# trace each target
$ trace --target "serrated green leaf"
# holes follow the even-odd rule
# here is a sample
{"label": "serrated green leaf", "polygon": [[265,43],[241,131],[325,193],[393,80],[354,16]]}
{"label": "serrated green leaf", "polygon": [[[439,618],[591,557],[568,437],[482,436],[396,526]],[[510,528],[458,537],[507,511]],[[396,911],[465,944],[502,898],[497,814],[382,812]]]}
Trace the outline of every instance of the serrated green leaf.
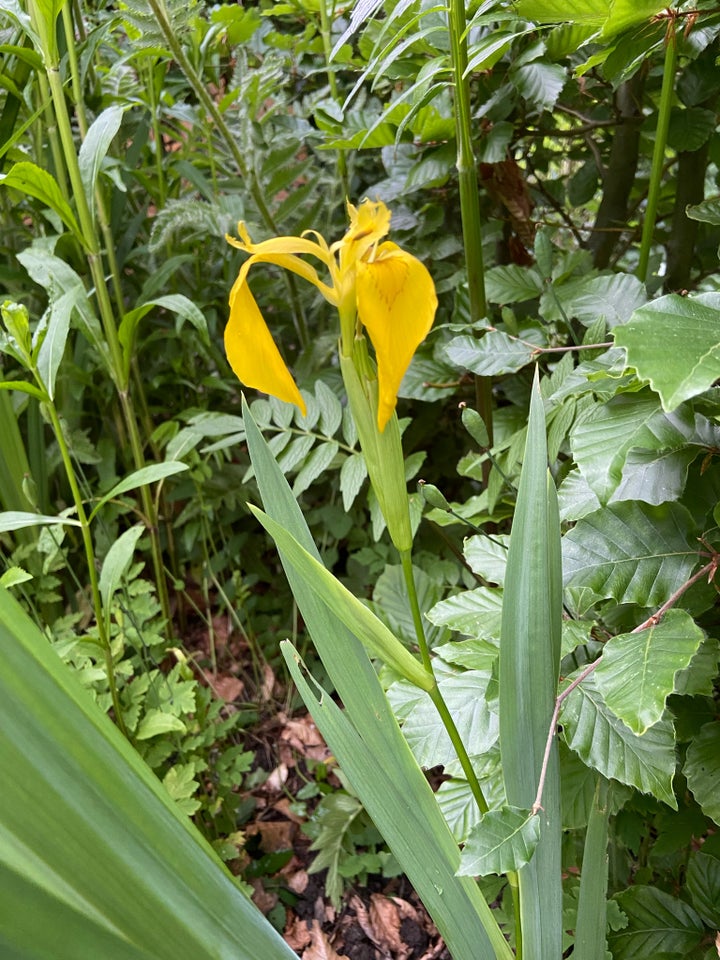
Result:
{"label": "serrated green leaf", "polygon": [[600,506],[600,502],[586,479],[577,468],[573,468],[558,487],[558,496],[560,516],[562,521],[578,520],[597,510]]}
{"label": "serrated green leaf", "polygon": [[320,410],[320,428],[326,437],[334,437],[342,422],[342,405],[340,401],[330,388],[323,381],[318,380],[315,387],[315,393]]}
{"label": "serrated green leaf", "polygon": [[615,343],[627,350],[627,362],[659,394],[664,411],[672,411],[684,401],[708,389],[720,376],[720,312],[715,306],[703,301],[703,296],[687,298],[672,294],[660,298],[638,309],[627,323],[614,329]]}
{"label": "serrated green leaf", "polygon": [[715,721],[704,725],[690,744],[683,769],[690,789],[704,813],[720,825],[720,792],[717,787],[720,782],[720,722]]}
{"label": "serrated green leaf", "polygon": [[136,740],[144,741],[153,737],[173,732],[185,733],[187,729],[186,724],[177,716],[157,708],[149,708],[145,714],[139,724],[134,736]]}
{"label": "serrated green leaf", "polygon": [[291,437],[291,441],[287,446],[282,456],[278,458],[278,463],[282,471],[287,474],[293,471],[305,458],[309,453],[316,441],[316,437],[312,436],[301,435],[297,437]]}
{"label": "serrated green leaf", "polygon": [[667,698],[674,690],[676,674],[688,665],[703,639],[704,634],[687,613],[681,610],[669,610],[660,622],[636,633],[621,634],[612,638],[605,644],[600,662],[595,672],[596,685],[606,704],[631,730],[640,735],[662,718]]}
{"label": "serrated green leaf", "polygon": [[[437,802],[448,825],[458,843],[463,843],[474,825],[479,821],[480,815],[477,804],[467,781],[463,779],[448,779],[441,784],[436,793]],[[483,783],[483,792],[487,799],[487,794]]]}
{"label": "serrated green leaf", "polygon": [[491,331],[486,333],[479,339],[464,335],[454,338],[446,344],[445,351],[450,361],[460,367],[466,368],[481,376],[492,376],[507,373],[514,373],[531,362],[536,348],[528,343],[524,343],[500,331]]}
{"label": "serrated green leaf", "polygon": [[716,225],[720,225],[720,198],[714,198],[703,201],[701,204],[690,205],[686,207],[686,216],[691,219]]}
{"label": "serrated green leaf", "polygon": [[39,200],[57,214],[83,247],[85,246],[84,237],[70,205],[66,201],[58,184],[51,174],[30,161],[20,161],[12,166],[7,174],[0,174],[0,184],[19,191]]}
{"label": "serrated green leaf", "polygon": [[32,575],[22,568],[18,566],[10,566],[0,577],[0,587],[8,588],[33,579]]}
{"label": "serrated green leaf", "polygon": [[635,734],[609,710],[596,687],[593,676],[589,676],[563,701],[560,718],[566,742],[580,756],[583,761],[608,779],[614,779],[654,796],[677,810],[677,806],[672,789],[672,781],[675,770],[675,746],[672,722],[665,718],[647,730],[642,737]]}
{"label": "serrated green leaf", "polygon": [[714,685],[714,681],[718,673],[718,662],[720,658],[720,644],[716,638],[708,637],[703,642],[687,667],[676,674],[673,693],[688,696],[712,696]]}
{"label": "serrated green leaf", "polygon": [[563,558],[566,588],[587,588],[597,599],[612,598],[621,603],[636,603],[643,607],[657,607],[670,597],[689,577],[698,560],[696,545],[693,540],[694,527],[691,516],[681,504],[669,503],[657,507],[635,502],[621,502],[597,511],[581,519],[563,538]]}
{"label": "serrated green leaf", "polygon": [[613,897],[628,920],[627,926],[620,930],[611,932],[608,939],[614,960],[636,960],[669,954],[673,955],[688,956],[701,940],[705,932],[701,919],[689,905],[654,887],[642,886],[632,886]]}
{"label": "serrated green leaf", "polygon": [[543,111],[552,109],[558,98],[567,79],[567,73],[565,67],[543,61],[533,61],[517,68],[511,75],[512,82],[523,98]]}
{"label": "serrated green leaf", "polygon": [[353,453],[343,461],[340,472],[340,488],[343,499],[343,506],[346,512],[349,511],[357,496],[367,475],[367,468],[363,456],[359,453]]}
{"label": "serrated green leaf", "polygon": [[298,472],[293,484],[293,492],[295,496],[300,496],[330,465],[337,454],[339,447],[338,443],[334,442],[324,442],[317,445],[301,468]]}
{"label": "serrated green leaf", "polygon": [[694,151],[699,149],[714,133],[716,126],[716,117],[713,111],[697,107],[686,108],[674,107],[671,113],[667,141],[668,146],[678,151]]}
{"label": "serrated green leaf", "polygon": [[492,810],[483,815],[478,823],[471,831],[462,852],[459,875],[477,876],[500,875],[520,869],[530,861],[540,839],[541,818],[525,810],[512,807],[505,807],[500,810]]}
{"label": "serrated green leaf", "polygon": [[539,23],[559,23],[570,20],[576,22],[600,26],[608,16],[611,5],[611,0],[581,0],[573,4],[572,10],[561,0],[520,0],[515,5],[519,15],[524,18]]}

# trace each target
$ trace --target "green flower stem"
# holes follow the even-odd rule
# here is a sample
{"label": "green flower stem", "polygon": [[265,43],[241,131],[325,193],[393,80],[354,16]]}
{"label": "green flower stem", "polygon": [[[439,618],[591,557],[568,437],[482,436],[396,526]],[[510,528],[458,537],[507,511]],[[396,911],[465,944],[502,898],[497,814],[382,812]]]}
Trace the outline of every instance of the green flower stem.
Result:
{"label": "green flower stem", "polygon": [[129,735],[124,721],[115,678],[112,651],[106,625],[105,615],[99,587],[96,560],[92,538],[82,496],[64,435],[62,425],[53,402],[47,397],[45,405],[58,446],[70,487],[80,526],[86,557],[93,605],[98,633],[98,638],[104,654],[107,678],[117,725],[123,734],[129,739]]}
{"label": "green flower stem", "polygon": [[[109,372],[118,392],[136,469],[143,468],[145,461],[137,423],[129,396],[127,378],[124,372],[123,356],[101,257],[99,240],[85,194],[57,60],[51,57],[52,49],[43,51],[48,79],[64,154],[85,246],[87,259],[95,289],[101,319],[110,357]],[[143,509],[148,521],[155,579],[164,619],[169,623],[171,615],[156,512],[149,487],[143,486],[140,490]]]}
{"label": "green flower stem", "polygon": [[[247,182],[250,193],[264,223],[273,234],[279,235],[280,231],[266,202],[262,188],[253,170],[248,168],[240,145],[226,123],[223,115],[191,63],[174,31],[167,15],[164,0],[148,0],[148,4],[164,37],[172,56],[185,76],[198,99],[212,120],[212,125],[224,140],[232,156],[240,176]],[[304,316],[293,277],[284,271],[284,280],[287,285],[297,334],[303,347],[307,347],[310,341]]]}
{"label": "green flower stem", "polygon": [[[331,95],[335,102],[339,104],[339,96],[336,76],[330,65],[330,58],[332,50],[331,41],[331,21],[327,6],[327,0],[320,0],[319,4],[321,23],[321,33],[329,86]],[[349,198],[349,182],[345,152],[341,149],[337,153],[337,167],[345,198]]]}
{"label": "green flower stem", "polygon": [[[457,146],[457,166],[463,237],[469,296],[471,322],[476,323],[487,315],[487,306],[484,281],[484,266],[482,244],[482,227],[479,210],[479,195],[476,164],[471,137],[472,122],[469,78],[465,74],[468,62],[465,5],[463,0],[451,0],[448,10],[452,70],[454,78],[454,108]],[[490,377],[475,377],[477,408],[485,423],[489,439],[489,446],[493,445],[493,426],[492,381]]]}
{"label": "green flower stem", "polygon": [[643,226],[641,244],[637,269],[637,277],[644,283],[647,279],[648,265],[654,233],[665,155],[673,95],[677,54],[677,45],[674,24],[670,20],[666,37],[664,69],[648,194]]}
{"label": "green flower stem", "polygon": [[[434,687],[429,691],[429,695],[436,708],[451,741],[480,812],[487,812],[488,806],[464,744],[451,713],[446,703],[436,680]],[[434,676],[433,668],[420,610],[412,565],[411,550],[400,551],[402,567],[409,598],[416,635],[423,665],[426,671]]]}

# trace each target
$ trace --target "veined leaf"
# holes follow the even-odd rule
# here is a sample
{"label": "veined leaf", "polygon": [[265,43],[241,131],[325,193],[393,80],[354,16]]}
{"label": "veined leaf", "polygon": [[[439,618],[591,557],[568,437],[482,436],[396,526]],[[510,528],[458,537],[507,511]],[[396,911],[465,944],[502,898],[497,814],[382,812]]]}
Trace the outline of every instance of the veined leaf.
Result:
{"label": "veined leaf", "polygon": [[598,599],[611,597],[620,603],[636,603],[643,607],[656,607],[669,598],[690,575],[698,559],[696,546],[693,542],[693,521],[687,510],[676,502],[655,507],[630,501],[610,505],[583,518],[563,537],[563,561],[567,588],[584,588]]}
{"label": "veined leaf", "polygon": [[43,515],[22,511],[5,511],[0,514],[0,532],[8,532],[20,529],[25,527],[50,525],[57,524],[80,526],[80,522],[73,518],[62,516]]}
{"label": "veined leaf", "polygon": [[536,348],[530,344],[522,342],[501,331],[491,331],[486,333],[479,339],[466,335],[455,337],[445,346],[445,351],[450,361],[458,366],[466,368],[479,375],[488,376],[516,372],[531,362]]}
{"label": "veined leaf", "polygon": [[708,926],[715,929],[720,929],[720,860],[696,850],[690,856],[686,879],[687,889],[691,897],[693,905]]}
{"label": "veined leaf", "polygon": [[675,770],[675,746],[672,722],[665,718],[647,730],[642,737],[637,735],[610,711],[599,692],[591,674],[563,702],[560,717],[566,741],[571,748],[576,751],[583,761],[608,779],[614,779],[634,787],[644,793],[650,793],[673,808],[678,809],[672,789],[672,781]]}
{"label": "veined leaf", "polygon": [[717,295],[688,298],[672,294],[657,299],[638,309],[627,323],[614,329],[615,344],[626,348],[628,363],[660,396],[664,411],[671,411],[684,401],[708,389],[720,375],[720,311],[717,307]]}
{"label": "veined leaf", "polygon": [[593,323],[599,317],[604,317],[608,326],[613,327],[626,322],[635,310],[647,303],[647,295],[644,284],[635,277],[628,274],[614,274],[589,278],[582,283],[580,292],[571,297],[564,305],[567,313],[574,316],[587,326]]}
{"label": "veined leaf", "polygon": [[520,0],[515,4],[518,14],[522,17],[537,23],[559,23],[571,20],[575,22],[594,24],[599,27],[609,15],[612,0],[579,0],[571,9],[561,0]]}
{"label": "veined leaf", "polygon": [[590,406],[576,422],[571,432],[573,454],[580,471],[602,503],[606,502],[621,483],[626,460],[631,449],[644,450],[657,454],[682,448],[694,434],[694,422],[692,410],[685,408],[669,414],[662,411],[654,394],[619,395],[606,403]]}
{"label": "veined leaf", "polygon": [[541,60],[521,65],[511,75],[512,82],[522,97],[541,111],[552,109],[556,102],[568,77],[566,69],[558,64],[552,64]]}
{"label": "veined leaf", "polygon": [[539,816],[518,808],[505,807],[500,810],[492,810],[483,815],[478,823],[471,831],[462,852],[459,875],[484,876],[491,874],[504,874],[511,871],[517,871],[528,863],[533,855],[540,839],[541,821]]}
{"label": "veined leaf", "polygon": [[466,591],[438,603],[428,612],[427,617],[433,624],[455,630],[468,636],[478,638],[499,639],[502,613],[502,590],[481,587],[474,590]]}
{"label": "veined leaf", "polygon": [[688,665],[703,639],[703,632],[686,612],[681,610],[669,610],[658,624],[636,633],[621,634],[610,639],[605,645],[599,665],[595,672],[596,685],[606,704],[631,730],[640,735],[660,720],[664,711],[666,699],[674,690],[676,673]]}
{"label": "veined leaf", "polygon": [[649,958],[663,955],[688,956],[701,940],[705,931],[702,921],[693,908],[661,890],[647,886],[631,886],[613,898],[628,919],[628,923],[623,929],[611,932],[608,939],[614,960],[637,960],[642,957]]}
{"label": "veined leaf", "polygon": [[715,721],[704,725],[689,746],[683,770],[687,779],[689,787],[704,813],[720,825],[720,792],[717,787],[720,780],[720,722]]}
{"label": "veined leaf", "polygon": [[99,586],[107,617],[111,616],[109,607],[111,598],[120,585],[131,563],[137,542],[144,531],[144,525],[137,524],[124,532],[112,545],[108,551],[103,564],[99,580]]}

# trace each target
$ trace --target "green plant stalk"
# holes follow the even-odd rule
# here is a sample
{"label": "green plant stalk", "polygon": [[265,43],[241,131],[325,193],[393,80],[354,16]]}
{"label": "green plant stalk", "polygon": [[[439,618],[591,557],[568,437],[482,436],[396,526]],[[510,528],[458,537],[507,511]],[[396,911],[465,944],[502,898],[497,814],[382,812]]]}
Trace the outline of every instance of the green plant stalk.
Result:
{"label": "green plant stalk", "polygon": [[52,100],[47,78],[43,73],[39,71],[37,77],[40,95],[44,110],[47,133],[53,159],[54,176],[65,199],[71,201],[68,187],[67,176],[60,139],[58,133],[58,125],[52,109]]}
{"label": "green plant stalk", "polygon": [[158,205],[162,208],[165,204],[167,191],[165,171],[163,162],[162,135],[158,113],[158,99],[156,93],[156,81],[155,72],[159,61],[149,58],[144,70],[146,87],[148,92],[155,151],[155,160],[156,178],[158,190]]}
{"label": "green plant stalk", "polygon": [[655,140],[646,208],[645,212],[637,271],[637,276],[644,284],[647,279],[648,266],[655,227],[658,203],[660,193],[666,146],[671,112],[677,54],[677,45],[674,25],[670,20],[666,37],[664,68]]}
{"label": "green plant stalk", "polygon": [[[481,815],[485,813],[489,808],[464,744],[451,713],[446,703],[436,680],[434,687],[428,693],[450,738]],[[435,677],[420,610],[412,565],[411,550],[400,551],[401,562],[412,613],[414,626],[423,664],[426,670]]]}
{"label": "green plant stalk", "polygon": [[[280,233],[266,201],[261,187],[254,172],[249,169],[236,138],[232,134],[221,112],[190,61],[173,29],[166,12],[164,0],[148,0],[148,5],[156,19],[174,59],[190,84],[196,96],[211,118],[213,126],[224,140],[243,179],[247,181],[251,196],[265,224],[272,233],[276,235]],[[307,346],[310,341],[305,320],[293,278],[284,272],[284,280],[287,285],[297,334],[303,347]]]}
{"label": "green plant stalk", "polygon": [[[467,50],[465,4],[462,0],[451,0],[448,10],[452,72],[454,77],[454,108],[457,148],[456,166],[458,173],[459,192],[463,238],[469,296],[471,323],[484,319],[487,313],[482,242],[482,227],[479,210],[479,195],[476,165],[471,136],[472,123],[469,79],[465,74],[468,59]],[[477,409],[484,421],[489,437],[489,447],[493,446],[492,378],[476,376],[475,380]]]}
{"label": "green plant stalk", "polygon": [[[102,263],[99,241],[85,195],[62,84],[57,57],[52,57],[52,51],[47,49],[43,52],[55,113],[86,251],[86,256],[93,281],[103,327],[110,354],[110,374],[118,392],[136,469],[146,466],[137,423],[129,396],[127,378],[124,373],[123,356]],[[171,614],[156,513],[150,490],[144,486],[140,491],[142,504],[150,534],[154,573],[158,595],[165,620],[170,624]],[[30,1],[30,9],[34,10],[34,0]]]}
{"label": "green plant stalk", "polygon": [[93,607],[98,633],[98,638],[104,654],[107,678],[117,725],[125,737],[130,739],[124,721],[115,678],[112,651],[109,637],[107,631],[104,611],[99,586],[95,553],[88,519],[84,507],[84,503],[65,438],[63,429],[53,401],[47,396],[45,407],[56,439],[76,510],[79,523],[86,557]]}
{"label": "green plant stalk", "polygon": [[499,667],[499,731],[503,775],[508,805],[530,810],[533,806],[542,772],[546,773],[540,842],[530,862],[518,871],[523,954],[527,960],[545,960],[562,956],[561,830],[559,766],[555,741],[546,764],[547,731],[555,708],[560,660],[562,601],[562,578],[560,548],[560,523],[555,489],[547,468],[547,447],[543,403],[536,374],[532,389],[527,440],[508,554],[503,602]]}
{"label": "green plant stalk", "polygon": [[608,860],[609,785],[604,778],[598,777],[585,838],[575,934],[573,960],[604,960],[606,953]]}
{"label": "green plant stalk", "polygon": [[[330,58],[332,50],[331,39],[331,22],[327,4],[327,0],[320,0],[319,6],[321,22],[321,33],[329,87],[332,98],[336,103],[340,102],[336,76],[330,65]],[[343,189],[345,199],[349,199],[349,183],[346,156],[341,148],[337,153],[337,167]]]}

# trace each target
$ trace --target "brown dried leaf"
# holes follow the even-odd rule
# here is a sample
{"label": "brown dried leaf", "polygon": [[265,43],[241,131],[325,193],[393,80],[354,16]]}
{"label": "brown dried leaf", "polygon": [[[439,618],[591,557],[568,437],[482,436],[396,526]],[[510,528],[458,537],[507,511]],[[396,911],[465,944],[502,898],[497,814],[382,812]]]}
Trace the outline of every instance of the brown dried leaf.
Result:
{"label": "brown dried leaf", "polygon": [[245,685],[243,681],[236,677],[229,675],[220,675],[210,679],[210,684],[215,694],[226,702],[230,702],[238,699],[244,690]]}
{"label": "brown dried leaf", "polygon": [[311,929],[311,946],[304,951],[302,960],[341,960],[341,955],[336,952],[323,933],[319,923],[317,921],[313,921]]}

